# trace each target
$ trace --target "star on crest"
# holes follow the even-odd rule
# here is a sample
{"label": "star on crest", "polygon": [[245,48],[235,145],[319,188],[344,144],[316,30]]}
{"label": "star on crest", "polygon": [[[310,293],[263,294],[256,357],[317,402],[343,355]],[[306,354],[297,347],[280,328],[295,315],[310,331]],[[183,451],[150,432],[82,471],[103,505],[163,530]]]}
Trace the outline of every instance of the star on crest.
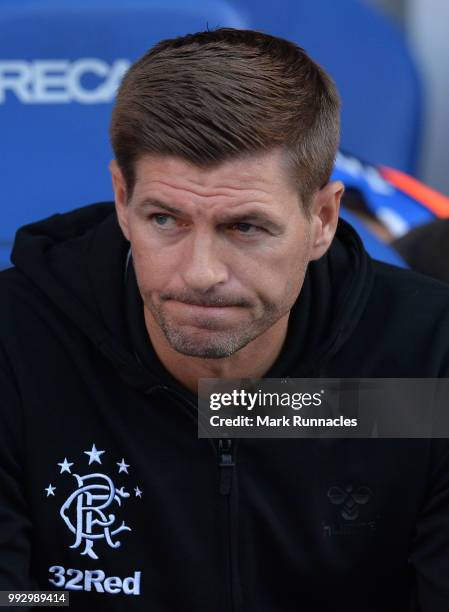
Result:
{"label": "star on crest", "polygon": [[142,491],[138,488],[140,487],[136,487],[134,488],[135,494],[135,496],[141,498],[142,494]]}
{"label": "star on crest", "polygon": [[97,450],[95,444],[92,445],[92,450],[90,451],[84,451],[84,454],[87,454],[89,457],[89,464],[87,465],[91,465],[94,462],[98,462],[100,465],[101,463],[100,455],[104,453],[106,451],[102,450]]}
{"label": "star on crest", "polygon": [[64,473],[62,472],[67,472],[71,474],[71,472],[70,467],[75,464],[72,462],[68,462],[67,458],[64,458],[64,461],[57,464],[61,467],[60,474]]}
{"label": "star on crest", "polygon": [[121,462],[116,462],[116,463],[119,467],[119,473],[124,472],[128,474],[128,472],[127,468],[131,466],[130,465],[125,463],[125,461],[123,457]]}
{"label": "star on crest", "polygon": [[55,487],[50,484],[49,485],[46,489],[45,487],[45,491],[47,491],[47,497],[49,497],[51,495],[55,496],[54,492],[56,489],[56,487]]}

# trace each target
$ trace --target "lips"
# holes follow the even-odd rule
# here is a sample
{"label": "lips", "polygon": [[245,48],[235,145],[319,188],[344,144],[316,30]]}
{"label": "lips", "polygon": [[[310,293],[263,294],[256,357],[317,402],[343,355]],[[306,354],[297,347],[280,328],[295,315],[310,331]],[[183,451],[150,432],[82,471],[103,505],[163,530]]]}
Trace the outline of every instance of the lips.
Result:
{"label": "lips", "polygon": [[233,306],[225,305],[208,305],[194,304],[182,302],[179,303],[183,306],[183,307],[208,311],[221,310],[227,309],[232,307]]}
{"label": "lips", "polygon": [[222,332],[234,325],[238,324],[241,318],[242,309],[226,305],[209,306],[199,305],[173,300],[171,300],[166,303],[168,313],[173,317],[173,321],[178,325],[192,327],[209,331]]}
{"label": "lips", "polygon": [[185,303],[185,302],[182,304],[189,306],[193,306],[207,309],[210,308],[227,308],[232,306],[230,305],[205,305],[201,304]]}
{"label": "lips", "polygon": [[216,303],[218,304],[206,304],[187,302],[182,301],[178,300],[173,300],[174,302],[182,305],[182,306],[199,308],[210,309],[217,309],[234,307],[234,305],[228,304]]}
{"label": "lips", "polygon": [[194,304],[177,301],[172,302],[174,310],[178,312],[178,316],[196,319],[198,317],[216,318],[219,319],[228,318],[232,313],[236,313],[238,310],[237,308],[229,305],[210,305]]}

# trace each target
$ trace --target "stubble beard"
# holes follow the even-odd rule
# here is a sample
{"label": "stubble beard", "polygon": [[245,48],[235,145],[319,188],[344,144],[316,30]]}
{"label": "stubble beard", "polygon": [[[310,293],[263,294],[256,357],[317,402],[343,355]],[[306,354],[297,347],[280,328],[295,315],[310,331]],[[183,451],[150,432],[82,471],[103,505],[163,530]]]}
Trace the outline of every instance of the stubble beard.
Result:
{"label": "stubble beard", "polygon": [[202,321],[196,321],[201,327],[190,327],[190,331],[183,325],[176,324],[167,317],[162,308],[158,308],[151,300],[147,298],[145,305],[151,313],[171,348],[183,355],[208,359],[221,359],[230,356],[247,345],[277,322],[289,309],[284,310],[277,305],[270,303],[264,303],[262,316],[251,322],[246,322],[227,330],[216,330],[213,325],[208,324],[207,314]]}

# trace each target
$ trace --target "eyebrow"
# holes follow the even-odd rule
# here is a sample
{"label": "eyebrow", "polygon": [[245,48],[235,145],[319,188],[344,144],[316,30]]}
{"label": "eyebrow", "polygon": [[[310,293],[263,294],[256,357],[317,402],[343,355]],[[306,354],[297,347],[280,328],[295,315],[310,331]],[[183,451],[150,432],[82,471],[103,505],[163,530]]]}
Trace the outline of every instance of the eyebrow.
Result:
{"label": "eyebrow", "polygon": [[[262,223],[277,233],[283,231],[283,226],[280,222],[276,222],[273,218],[262,211],[256,210],[249,210],[248,212],[223,214],[221,218],[221,223],[233,223],[245,221],[251,222],[253,221]],[[160,208],[168,212],[181,217],[185,215],[185,212],[177,208],[156,199],[146,199],[138,204],[138,208],[144,210],[150,207],[155,207]]]}
{"label": "eyebrow", "polygon": [[154,199],[146,199],[138,204],[138,208],[144,210],[150,207],[156,207],[161,208],[167,211],[180,216],[184,214],[181,210],[164,203],[158,200]]}

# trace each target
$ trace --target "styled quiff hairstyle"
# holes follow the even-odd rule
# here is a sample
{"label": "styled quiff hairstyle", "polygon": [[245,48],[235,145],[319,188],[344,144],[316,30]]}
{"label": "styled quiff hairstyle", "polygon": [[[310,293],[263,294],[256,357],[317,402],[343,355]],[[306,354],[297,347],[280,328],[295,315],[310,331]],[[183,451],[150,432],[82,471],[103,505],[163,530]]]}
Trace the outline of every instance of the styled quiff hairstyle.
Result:
{"label": "styled quiff hairstyle", "polygon": [[111,142],[118,165],[124,177],[129,199],[135,186],[135,162],[145,154],[176,156],[204,168],[212,168],[226,161],[264,153],[281,146],[288,173],[305,207],[312,195],[329,181],[339,143],[339,129],[340,101],[335,85],[327,73],[293,42],[257,31],[228,28],[221,28],[160,41],[129,68],[119,88],[110,126]]}

